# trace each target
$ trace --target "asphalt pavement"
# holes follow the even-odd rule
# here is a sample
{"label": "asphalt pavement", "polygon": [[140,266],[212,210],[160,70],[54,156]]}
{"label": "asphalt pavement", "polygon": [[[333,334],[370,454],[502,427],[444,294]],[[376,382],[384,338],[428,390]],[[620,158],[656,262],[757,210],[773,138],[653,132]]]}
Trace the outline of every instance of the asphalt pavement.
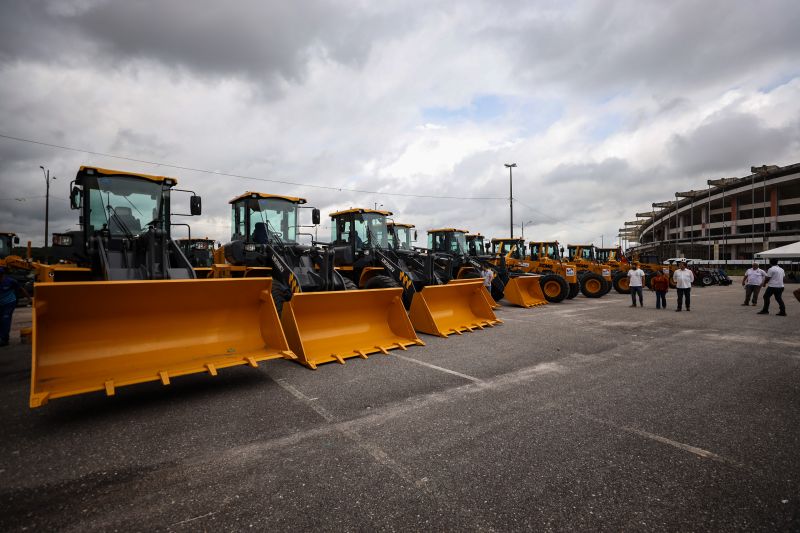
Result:
{"label": "asphalt pavement", "polygon": [[[496,312],[503,325],[446,339],[421,335],[427,346],[319,366],[316,372],[284,360],[221,370],[218,376],[196,375],[173,379],[169,387],[156,383],[119,388],[114,398],[96,393],[54,400],[41,408],[29,410],[30,345],[15,342],[0,353],[0,531],[35,529],[66,531],[115,530],[500,530],[776,531],[800,529],[800,304],[786,291],[787,317],[756,315],[757,307],[742,307],[743,291],[736,280],[732,287],[694,288],[691,312],[674,313],[675,291],[668,293],[668,310],[656,310],[654,293],[645,293],[645,308],[629,308],[630,298],[613,292],[598,300],[584,298],[528,309],[505,306]],[[30,323],[30,309],[16,311],[15,329]]]}

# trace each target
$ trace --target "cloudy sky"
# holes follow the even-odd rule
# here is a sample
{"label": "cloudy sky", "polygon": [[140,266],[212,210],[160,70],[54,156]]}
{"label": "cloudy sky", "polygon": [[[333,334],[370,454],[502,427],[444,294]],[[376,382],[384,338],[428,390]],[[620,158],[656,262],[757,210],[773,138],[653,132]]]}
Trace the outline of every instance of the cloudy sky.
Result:
{"label": "cloudy sky", "polygon": [[[77,228],[77,215],[68,209],[68,185],[81,164],[174,176],[203,196],[204,216],[190,220],[195,231],[225,241],[230,235],[228,199],[246,190],[303,196],[326,214],[336,208],[380,205],[421,229],[452,225],[494,236],[508,235],[508,173],[502,164],[514,161],[515,232],[524,221],[527,238],[611,242],[624,221],[680,190],[705,187],[705,179],[748,175],[750,165],[800,163],[800,3],[795,0],[727,1],[477,1],[395,0],[367,1],[5,0],[0,29],[0,231],[13,231],[41,245],[44,231],[44,164],[57,178],[51,189],[51,232]],[[69,150],[12,140],[8,137],[73,148]],[[150,164],[100,154],[156,162]]]}

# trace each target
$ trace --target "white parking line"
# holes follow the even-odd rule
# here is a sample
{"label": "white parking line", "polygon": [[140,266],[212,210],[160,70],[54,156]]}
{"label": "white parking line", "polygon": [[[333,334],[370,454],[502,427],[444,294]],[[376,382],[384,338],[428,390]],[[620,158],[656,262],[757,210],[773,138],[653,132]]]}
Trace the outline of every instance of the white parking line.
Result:
{"label": "white parking line", "polygon": [[433,369],[443,372],[451,374],[471,381],[477,383],[484,383],[481,379],[471,376],[452,370],[415,359],[405,356],[398,354],[394,354],[394,357],[402,359],[408,361]]}
{"label": "white parking line", "polygon": [[583,417],[598,423],[609,426],[622,431],[633,434],[671,446],[694,454],[705,459],[709,459],[726,464],[741,468],[743,465],[732,460],[713,453],[707,450],[687,444],[676,441],[662,436],[638,429],[627,426],[618,425],[608,420],[591,416],[582,413],[578,413]]}

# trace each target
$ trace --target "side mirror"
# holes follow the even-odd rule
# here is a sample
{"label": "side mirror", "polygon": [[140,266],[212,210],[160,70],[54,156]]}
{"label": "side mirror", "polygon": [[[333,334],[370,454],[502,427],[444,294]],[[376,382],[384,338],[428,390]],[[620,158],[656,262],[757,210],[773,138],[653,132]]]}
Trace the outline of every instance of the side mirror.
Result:
{"label": "side mirror", "polygon": [[416,229],[414,232],[414,235],[413,240],[416,241],[418,240],[418,236],[417,231]]}
{"label": "side mirror", "polygon": [[16,246],[17,245],[20,243],[20,240],[18,236],[14,236],[13,238],[13,242]]}
{"label": "side mirror", "polygon": [[319,225],[321,221],[320,209],[316,208],[312,208],[312,224],[315,225]]}
{"label": "side mirror", "polygon": [[78,187],[73,187],[70,194],[70,208],[74,210],[80,209],[81,205],[81,189]]}
{"label": "side mirror", "polygon": [[194,195],[190,197],[190,212],[192,216],[197,216],[201,215],[202,211],[202,201],[200,196]]}

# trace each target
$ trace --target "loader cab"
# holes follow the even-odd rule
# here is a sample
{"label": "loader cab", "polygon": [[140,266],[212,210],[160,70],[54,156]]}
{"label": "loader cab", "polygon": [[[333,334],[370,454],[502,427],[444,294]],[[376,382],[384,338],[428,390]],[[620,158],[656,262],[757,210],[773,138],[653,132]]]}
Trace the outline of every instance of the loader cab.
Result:
{"label": "loader cab", "polygon": [[181,238],[176,241],[179,246],[193,267],[211,267],[214,263],[213,253],[215,240],[206,238],[198,239]]}
{"label": "loader cab", "polygon": [[231,241],[242,241],[249,245],[248,251],[256,251],[257,246],[278,243],[293,244],[297,243],[298,215],[299,206],[308,202],[303,198],[277,195],[255,192],[247,192],[229,201],[231,208]]}
{"label": "loader cab", "polygon": [[[70,206],[81,213],[79,217],[80,230],[52,235],[52,253],[56,258],[90,265],[94,278],[107,280],[193,278],[194,274],[188,261],[171,237],[171,194],[177,182],[176,178],[81,166],[71,186]],[[189,216],[200,215],[202,199],[191,191],[181,191],[191,193]]]}
{"label": "loader cab", "polygon": [[615,264],[620,262],[622,258],[621,251],[619,247],[612,247],[610,248],[596,248],[596,254],[597,260],[601,263],[613,263]]}
{"label": "loader cab", "polygon": [[539,259],[537,260],[547,259],[555,261],[560,261],[561,257],[561,253],[558,241],[552,242],[533,242],[529,243],[530,257],[533,260]]}
{"label": "loader cab", "polygon": [[[302,205],[308,202],[303,198],[248,191],[230,200],[231,212],[231,241],[224,245],[222,254],[229,264],[250,269],[244,271],[244,276],[269,275],[270,270],[261,270],[259,275],[254,273],[260,268],[273,268],[270,249],[280,248],[284,250],[281,255],[289,248],[303,254],[310,247],[298,245],[299,213]],[[313,225],[319,224],[319,210],[315,208],[311,211]]]}
{"label": "loader cab", "polygon": [[475,234],[470,234],[466,235],[466,238],[468,253],[471,256],[480,256],[486,254],[486,245],[484,240],[484,236],[479,233]]}
{"label": "loader cab", "polygon": [[330,213],[331,220],[331,243],[337,251],[337,265],[339,262],[340,250],[345,247],[349,249],[356,258],[368,254],[369,248],[376,247],[384,249],[389,249],[389,238],[388,234],[387,217],[392,215],[392,212],[361,208],[356,208]]}
{"label": "loader cab", "polygon": [[515,238],[497,238],[491,240],[492,250],[492,255],[496,257],[505,256],[509,256],[513,259],[520,260],[524,260],[524,240]]}
{"label": "loader cab", "polygon": [[0,233],[0,260],[11,255],[12,250],[14,246],[19,244],[19,238],[16,234],[12,233]]}
{"label": "loader cab", "polygon": [[414,224],[406,224],[391,222],[387,223],[388,235],[388,239],[389,247],[396,251],[413,251],[413,243],[416,239],[416,232]]}
{"label": "loader cab", "polygon": [[451,228],[444,228],[442,229],[434,229],[428,231],[428,248],[436,253],[445,253],[451,255],[464,255],[468,253],[468,248],[466,238],[467,230]]}
{"label": "loader cab", "polygon": [[575,261],[594,262],[595,260],[594,245],[579,245],[567,244],[569,261]]}

